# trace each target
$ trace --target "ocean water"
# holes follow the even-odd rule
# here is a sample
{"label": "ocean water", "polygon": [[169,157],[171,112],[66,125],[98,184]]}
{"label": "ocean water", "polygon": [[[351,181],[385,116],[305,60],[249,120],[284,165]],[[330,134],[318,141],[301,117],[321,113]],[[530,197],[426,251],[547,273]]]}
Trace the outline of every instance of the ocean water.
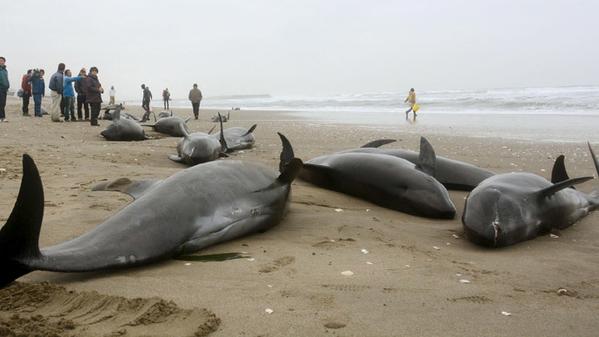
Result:
{"label": "ocean water", "polygon": [[[403,102],[408,92],[382,92],[327,96],[279,96],[265,95],[208,97],[203,100],[201,107],[228,110],[235,106],[241,108],[240,114],[245,110],[262,110],[283,111],[282,115],[290,115],[321,123],[348,124],[364,127],[372,127],[418,133],[431,132],[478,136],[484,136],[551,141],[590,141],[599,142],[599,86],[570,86],[564,87],[491,89],[487,90],[457,90],[417,91],[417,98],[421,108],[415,121],[406,121],[404,111],[409,107]],[[171,106],[189,108],[189,102],[185,100],[173,100]]]}

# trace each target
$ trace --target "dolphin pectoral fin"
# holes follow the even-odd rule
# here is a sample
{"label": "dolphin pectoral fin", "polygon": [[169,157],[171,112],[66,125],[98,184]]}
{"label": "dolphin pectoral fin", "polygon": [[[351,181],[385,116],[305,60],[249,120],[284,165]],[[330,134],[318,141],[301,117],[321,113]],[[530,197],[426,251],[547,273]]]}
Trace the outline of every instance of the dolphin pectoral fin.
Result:
{"label": "dolphin pectoral fin", "polygon": [[569,179],[565,181],[560,182],[546,188],[540,190],[536,192],[539,197],[544,198],[549,197],[561,190],[573,186],[571,185],[579,184],[595,178],[591,176],[583,177]]}
{"label": "dolphin pectoral fin", "polygon": [[432,146],[425,137],[421,137],[420,142],[420,151],[417,164],[416,163],[416,168],[421,171],[431,176],[435,176],[435,169],[436,157],[435,152]]}
{"label": "dolphin pectoral fin", "polygon": [[92,189],[92,191],[118,191],[127,194],[136,199],[143,195],[147,191],[161,182],[161,180],[143,180],[139,181],[131,180],[127,178],[120,178],[110,182],[106,182],[95,185]]}
{"label": "dolphin pectoral fin", "polygon": [[246,133],[242,135],[242,137],[248,135],[254,131],[257,126],[257,124],[255,124],[251,126]]}
{"label": "dolphin pectoral fin", "polygon": [[176,155],[169,155],[169,159],[175,162],[181,163],[183,159],[180,156]]}
{"label": "dolphin pectoral fin", "polygon": [[384,145],[395,142],[397,141],[394,139],[379,139],[367,143],[360,147],[363,148],[377,148]]}
{"label": "dolphin pectoral fin", "polygon": [[31,259],[42,256],[39,249],[39,236],[43,218],[44,206],[44,195],[42,182],[37,168],[32,158],[25,153],[22,160],[23,164],[23,175],[18,196],[13,209],[6,223],[0,231],[0,288],[2,288],[21,276],[30,272],[32,270],[18,261],[20,259]]}
{"label": "dolphin pectoral fin", "polygon": [[568,180],[570,179],[567,173],[564,162],[564,155],[561,155],[557,157],[553,167],[551,177],[551,181],[553,184]]}

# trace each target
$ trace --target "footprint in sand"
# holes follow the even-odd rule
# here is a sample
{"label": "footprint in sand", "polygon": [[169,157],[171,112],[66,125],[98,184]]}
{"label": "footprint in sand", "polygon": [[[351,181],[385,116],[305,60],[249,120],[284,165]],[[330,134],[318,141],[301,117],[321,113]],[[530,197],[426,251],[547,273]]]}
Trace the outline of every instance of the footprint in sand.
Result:
{"label": "footprint in sand", "polygon": [[16,282],[0,291],[0,336],[134,336],[206,336],[217,330],[221,320],[207,309],[182,309],[173,302],[157,298],[143,298],[129,299],[122,297],[102,295],[95,292],[84,292],[68,291],[64,288],[46,283],[34,284]]}
{"label": "footprint in sand", "polygon": [[259,270],[260,273],[268,273],[276,271],[282,267],[286,266],[295,262],[295,257],[290,256],[286,256],[277,259],[272,262],[268,264],[263,265]]}

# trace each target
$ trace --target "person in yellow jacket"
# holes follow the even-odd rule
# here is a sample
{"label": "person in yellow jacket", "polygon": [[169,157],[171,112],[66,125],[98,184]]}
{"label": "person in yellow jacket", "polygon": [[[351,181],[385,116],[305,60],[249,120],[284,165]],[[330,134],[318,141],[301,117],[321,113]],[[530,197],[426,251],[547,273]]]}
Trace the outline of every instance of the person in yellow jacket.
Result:
{"label": "person in yellow jacket", "polygon": [[418,111],[419,107],[417,103],[416,102],[416,94],[414,88],[411,88],[408,95],[404,101],[404,103],[409,103],[410,107],[406,112],[405,110],[406,118],[407,120],[408,118],[409,112],[413,111],[414,115],[415,118],[416,116],[416,112]]}

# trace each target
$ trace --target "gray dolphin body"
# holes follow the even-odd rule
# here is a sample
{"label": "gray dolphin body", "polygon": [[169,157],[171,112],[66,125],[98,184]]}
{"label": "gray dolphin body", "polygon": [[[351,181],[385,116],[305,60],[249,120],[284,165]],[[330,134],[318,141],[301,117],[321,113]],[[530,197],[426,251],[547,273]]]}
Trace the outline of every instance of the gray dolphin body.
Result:
{"label": "gray dolphin body", "polygon": [[174,116],[169,116],[171,117],[166,117],[158,119],[153,125],[147,124],[144,126],[149,126],[153,128],[157,132],[169,135],[175,137],[185,137],[184,129],[188,128],[186,124],[190,119],[184,120],[180,117]]}
{"label": "gray dolphin body", "polygon": [[121,108],[119,107],[112,113],[112,123],[106,129],[101,132],[101,135],[108,140],[113,141],[132,141],[143,140],[147,139],[144,131],[141,125],[134,120],[129,118],[121,118]]}
{"label": "gray dolphin body", "polygon": [[[214,126],[208,133],[198,132],[189,134],[185,128],[181,128],[185,136],[177,143],[177,155],[170,155],[168,159],[191,166],[215,160],[222,156],[227,157],[226,152],[229,151],[225,140],[221,131],[219,140],[210,134],[214,128]],[[223,131],[223,125],[221,120],[220,123],[220,130]]]}
{"label": "gray dolphin body", "polygon": [[[587,177],[569,179],[564,166],[564,157],[560,156],[556,161],[553,169],[552,182],[532,173],[515,173],[501,174],[491,177],[484,181],[471,192],[467,198],[462,219],[463,227],[469,240],[479,245],[490,247],[501,247],[532,239],[553,229],[565,229],[587,215],[591,211],[599,207],[599,189],[588,195],[569,187],[593,178]],[[591,149],[596,168],[599,174],[599,165]]]}
{"label": "gray dolphin body", "polygon": [[[494,173],[480,168],[474,165],[440,156],[436,156],[433,176],[448,189],[470,191],[483,181],[488,178],[494,175]],[[418,163],[419,153],[414,151],[399,149],[387,149],[375,147],[383,144],[374,142],[373,148],[368,144],[361,148],[348,150],[342,152],[350,152],[369,153],[384,154],[402,158],[416,164]],[[382,143],[389,143],[390,141]]]}
{"label": "gray dolphin body", "polygon": [[255,138],[253,132],[257,125],[255,124],[248,129],[241,127],[234,127],[225,129],[221,132],[214,134],[213,137],[219,139],[222,132],[225,138],[228,149],[232,151],[240,150],[245,149],[252,148],[255,142]]}
{"label": "gray dolphin body", "polygon": [[362,198],[384,207],[415,215],[434,218],[454,218],[456,210],[445,187],[429,175],[416,169],[416,165],[406,160],[392,156],[386,155],[366,153],[336,153],[315,158],[305,163],[300,173],[300,178],[318,186]]}
{"label": "gray dolphin body", "polygon": [[122,268],[145,264],[196,251],[214,244],[257,232],[264,231],[280,222],[285,213],[290,192],[290,185],[302,165],[301,160],[293,157],[293,152],[287,140],[281,135],[285,145],[281,154],[280,175],[263,166],[241,161],[217,161],[195,166],[181,171],[162,181],[133,181],[122,179],[99,185],[96,190],[118,190],[132,195],[135,200],[92,230],[72,240],[40,250],[38,244],[44,204],[43,188],[38,171],[32,159],[28,155],[23,156],[23,179],[15,206],[7,222],[0,231],[0,287],[5,286],[22,275],[34,270],[42,270],[62,272],[81,272]]}

